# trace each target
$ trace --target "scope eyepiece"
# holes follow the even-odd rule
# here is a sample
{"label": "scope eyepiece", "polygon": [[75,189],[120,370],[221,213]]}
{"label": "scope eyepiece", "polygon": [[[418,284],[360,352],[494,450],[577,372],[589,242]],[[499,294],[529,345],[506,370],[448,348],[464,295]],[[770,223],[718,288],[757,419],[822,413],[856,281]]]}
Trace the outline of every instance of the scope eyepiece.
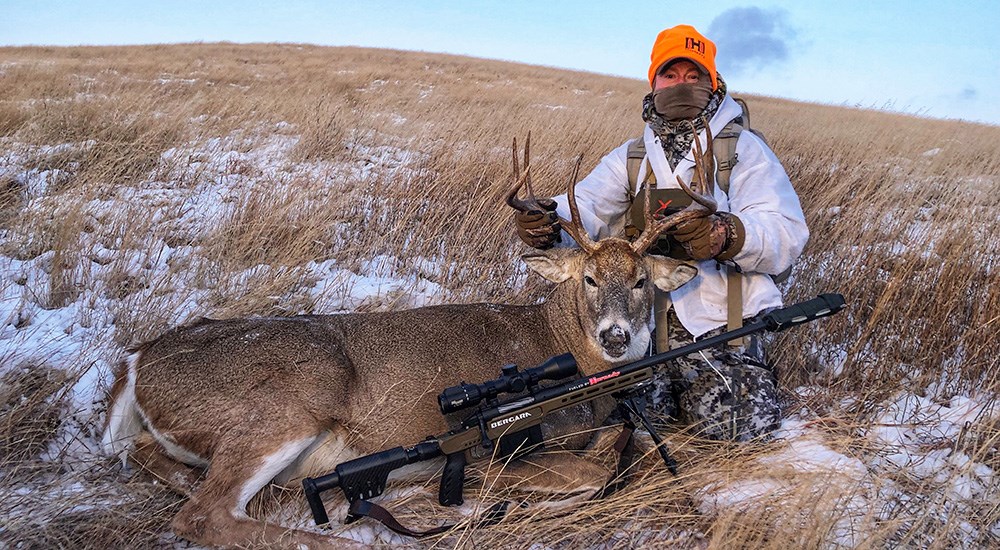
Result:
{"label": "scope eyepiece", "polygon": [[474,406],[486,399],[491,399],[502,393],[519,393],[543,380],[558,380],[577,374],[578,370],[575,359],[570,352],[549,358],[541,365],[518,372],[516,365],[505,365],[502,369],[503,374],[499,378],[479,384],[470,384],[463,382],[458,385],[447,388],[438,395],[439,408],[444,415]]}

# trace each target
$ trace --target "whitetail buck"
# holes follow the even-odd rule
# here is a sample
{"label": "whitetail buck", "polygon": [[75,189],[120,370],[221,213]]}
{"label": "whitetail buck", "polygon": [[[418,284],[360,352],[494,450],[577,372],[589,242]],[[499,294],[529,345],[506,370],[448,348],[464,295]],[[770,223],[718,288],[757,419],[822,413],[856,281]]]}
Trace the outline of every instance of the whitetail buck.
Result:
{"label": "whitetail buck", "polygon": [[[342,548],[351,541],[253,520],[245,511],[249,500],[270,482],[295,486],[304,477],[327,473],[344,460],[399,445],[411,445],[450,428],[438,409],[437,392],[462,381],[479,382],[495,378],[504,363],[531,367],[554,355],[571,351],[585,374],[641,358],[647,349],[653,284],[668,292],[694,277],[697,269],[670,258],[643,255],[662,230],[715,209],[702,172],[698,177],[701,196],[681,184],[698,203],[664,220],[647,219],[647,229],[634,244],[615,237],[592,242],[581,224],[573,189],[580,163],[568,186],[572,219],[561,223],[580,247],[529,252],[522,257],[531,269],[558,285],[544,304],[525,306],[486,304],[433,306],[397,312],[196,321],[133,348],[119,370],[111,392],[108,420],[102,443],[107,452],[130,458],[191,497],[171,522],[176,535],[201,544],[226,546],[255,543]],[[555,453],[508,464],[500,482],[512,485],[529,478],[524,489],[561,494],[600,490],[611,472],[571,453]],[[605,419],[586,406],[567,410],[554,425],[543,426],[545,435],[585,432]],[[515,143],[515,183],[507,201],[519,209],[536,207],[525,150],[525,173],[518,174]],[[584,448],[590,435],[565,443],[570,448]],[[528,182],[528,202],[515,199],[523,183]],[[199,468],[208,472],[196,488]]]}

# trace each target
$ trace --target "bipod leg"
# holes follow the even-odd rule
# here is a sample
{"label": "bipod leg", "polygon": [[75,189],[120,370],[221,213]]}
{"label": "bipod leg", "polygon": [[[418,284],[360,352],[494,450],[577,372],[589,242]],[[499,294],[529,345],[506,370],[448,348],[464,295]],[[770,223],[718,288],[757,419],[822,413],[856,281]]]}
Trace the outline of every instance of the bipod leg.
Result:
{"label": "bipod leg", "polygon": [[645,397],[632,396],[622,399],[621,403],[632,416],[638,417],[651,436],[662,459],[666,467],[673,475],[677,476],[677,463],[670,455],[667,447],[665,443],[655,430],[653,425],[645,413]]}

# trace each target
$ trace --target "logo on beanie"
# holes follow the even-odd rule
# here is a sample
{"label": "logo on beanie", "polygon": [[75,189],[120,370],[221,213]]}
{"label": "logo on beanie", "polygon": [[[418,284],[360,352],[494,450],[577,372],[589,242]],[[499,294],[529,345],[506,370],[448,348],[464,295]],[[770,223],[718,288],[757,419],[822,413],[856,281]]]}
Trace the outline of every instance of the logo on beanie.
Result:
{"label": "logo on beanie", "polygon": [[694,50],[703,55],[705,54],[705,46],[704,42],[688,37],[685,40],[685,48],[690,50]]}

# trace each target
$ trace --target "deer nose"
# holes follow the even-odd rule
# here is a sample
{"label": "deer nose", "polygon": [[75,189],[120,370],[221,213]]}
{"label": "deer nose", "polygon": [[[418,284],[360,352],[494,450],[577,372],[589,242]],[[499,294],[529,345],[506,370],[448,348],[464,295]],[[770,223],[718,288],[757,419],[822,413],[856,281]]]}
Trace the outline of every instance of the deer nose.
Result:
{"label": "deer nose", "polygon": [[626,347],[630,341],[630,334],[619,325],[616,324],[603,331],[599,334],[602,347],[609,349],[618,349]]}

